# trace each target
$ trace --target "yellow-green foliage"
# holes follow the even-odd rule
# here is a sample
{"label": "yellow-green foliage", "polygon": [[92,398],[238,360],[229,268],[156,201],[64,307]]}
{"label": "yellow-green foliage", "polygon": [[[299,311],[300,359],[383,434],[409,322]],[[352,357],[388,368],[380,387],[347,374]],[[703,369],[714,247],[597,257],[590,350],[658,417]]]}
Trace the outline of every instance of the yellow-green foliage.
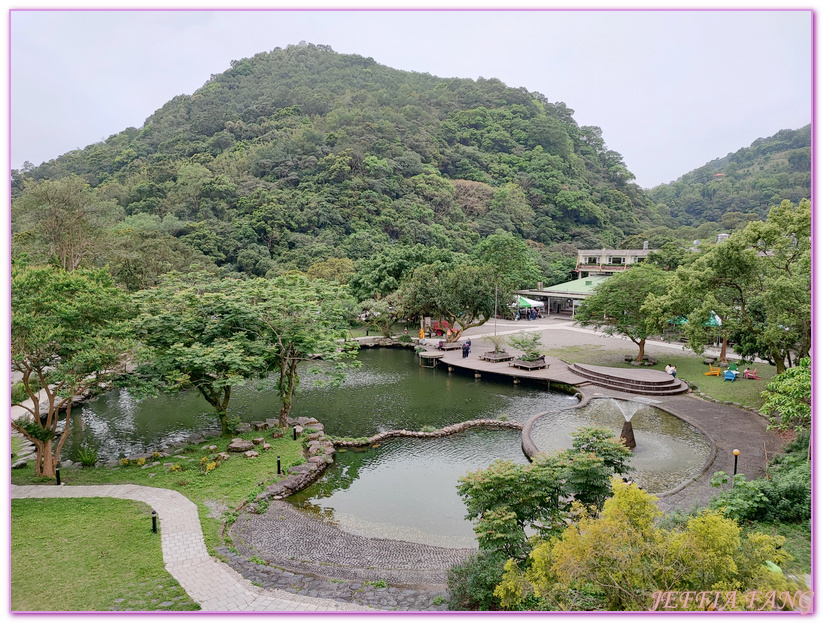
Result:
{"label": "yellow-green foliage", "polygon": [[[506,564],[502,580],[495,590],[495,595],[506,608],[519,608],[532,595],[547,609],[571,610],[595,596],[604,608],[612,610],[647,610],[653,607],[656,593],[673,591],[676,595],[666,608],[681,610],[734,609],[740,610],[779,609],[782,602],[773,595],[797,591],[799,587],[765,564],[783,565],[791,557],[781,549],[783,538],[754,533],[742,538],[737,522],[709,509],[692,518],[682,529],[668,530],[659,528],[654,521],[661,515],[655,503],[656,498],[615,478],[612,482],[613,497],[606,501],[602,512],[596,519],[583,514],[559,536],[539,543],[531,550],[528,567],[523,571],[513,559]],[[694,597],[712,590],[711,599]],[[737,598],[730,601],[727,596],[736,591]],[[724,595],[717,604],[714,594]]]}

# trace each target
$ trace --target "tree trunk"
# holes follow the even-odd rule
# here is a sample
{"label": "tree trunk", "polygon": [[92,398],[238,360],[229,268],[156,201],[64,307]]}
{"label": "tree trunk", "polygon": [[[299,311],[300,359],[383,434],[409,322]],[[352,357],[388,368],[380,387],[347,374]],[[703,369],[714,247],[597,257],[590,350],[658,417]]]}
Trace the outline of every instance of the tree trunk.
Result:
{"label": "tree trunk", "polygon": [[641,362],[643,361],[645,354],[644,352],[645,348],[645,343],[646,339],[642,337],[636,344],[638,345],[639,351],[636,361]]}
{"label": "tree trunk", "polygon": [[56,465],[52,452],[52,440],[50,439],[44,442],[41,442],[42,448],[38,445],[37,464],[35,471],[35,475],[39,477],[56,478],[56,473],[55,469]]}
{"label": "tree trunk", "polygon": [[227,412],[223,411],[218,412],[218,417],[220,422],[221,428],[221,436],[228,437],[230,435]]}
{"label": "tree trunk", "polygon": [[286,427],[292,403],[292,399],[297,379],[297,369],[298,359],[291,359],[285,365],[285,369],[281,368],[281,376],[280,389],[282,404],[279,421],[279,427]]}
{"label": "tree trunk", "polygon": [[719,358],[719,362],[727,363],[727,351],[728,339],[726,335],[723,335],[721,343],[721,348]]}

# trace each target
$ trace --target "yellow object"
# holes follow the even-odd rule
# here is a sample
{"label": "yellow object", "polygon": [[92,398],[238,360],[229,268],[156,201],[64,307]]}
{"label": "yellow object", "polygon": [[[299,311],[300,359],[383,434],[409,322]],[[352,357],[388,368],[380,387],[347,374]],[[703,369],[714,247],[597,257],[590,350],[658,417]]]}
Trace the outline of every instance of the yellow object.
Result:
{"label": "yellow object", "polygon": [[704,373],[705,376],[709,376],[713,375],[719,377],[721,372],[721,368],[719,367],[715,368],[710,364],[709,363],[710,368],[709,372]]}
{"label": "yellow object", "polygon": [[424,338],[424,331],[422,327],[421,328],[419,332],[419,338],[422,339]]}

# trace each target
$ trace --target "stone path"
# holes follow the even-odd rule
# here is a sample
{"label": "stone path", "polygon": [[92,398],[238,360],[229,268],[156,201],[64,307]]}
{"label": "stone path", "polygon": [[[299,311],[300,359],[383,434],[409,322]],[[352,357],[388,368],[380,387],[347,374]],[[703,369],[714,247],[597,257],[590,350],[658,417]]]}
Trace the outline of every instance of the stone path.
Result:
{"label": "stone path", "polygon": [[370,608],[342,602],[296,595],[279,590],[265,590],[255,586],[228,566],[213,559],[209,556],[204,542],[196,505],[177,491],[134,485],[80,486],[33,485],[27,486],[10,485],[11,498],[111,497],[145,502],[157,512],[160,526],[163,555],[167,570],[180,584],[187,594],[207,612],[244,611],[310,611],[321,612],[342,610],[361,611]]}

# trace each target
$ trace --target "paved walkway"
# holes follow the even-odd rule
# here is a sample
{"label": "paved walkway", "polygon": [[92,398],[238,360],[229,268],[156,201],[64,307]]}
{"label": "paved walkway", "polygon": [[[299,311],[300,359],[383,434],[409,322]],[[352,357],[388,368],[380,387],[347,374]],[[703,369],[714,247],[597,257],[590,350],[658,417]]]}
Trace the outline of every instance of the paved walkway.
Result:
{"label": "paved walkway", "polygon": [[159,518],[163,555],[167,571],[176,579],[191,598],[206,612],[247,611],[310,611],[321,612],[342,610],[353,611],[369,610],[364,607],[337,601],[299,596],[279,590],[264,590],[253,585],[228,566],[213,559],[209,555],[204,542],[196,505],[177,491],[134,485],[80,486],[33,485],[27,486],[10,485],[11,498],[110,497],[145,502],[157,512]]}

